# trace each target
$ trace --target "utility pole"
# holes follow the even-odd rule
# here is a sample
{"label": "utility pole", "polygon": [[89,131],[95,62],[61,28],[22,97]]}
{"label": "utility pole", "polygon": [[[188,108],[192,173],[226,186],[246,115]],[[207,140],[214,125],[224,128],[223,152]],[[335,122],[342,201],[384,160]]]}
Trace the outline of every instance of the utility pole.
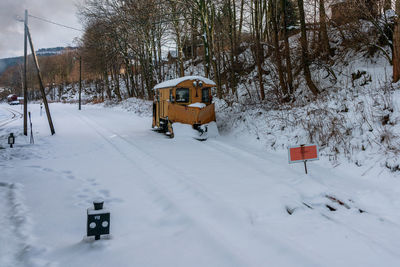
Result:
{"label": "utility pole", "polygon": [[44,106],[45,106],[46,113],[48,120],[52,136],[53,134],[54,136],[55,132],[54,127],[52,121],[49,108],[45,91],[43,83],[42,76],[40,70],[38,61],[35,50],[34,49],[32,39],[28,27],[26,27],[26,29],[30,45],[34,61],[37,72],[40,88],[42,94]]}
{"label": "utility pole", "polygon": [[23,92],[24,102],[24,123],[23,121],[24,127],[23,132],[24,130],[24,135],[27,136],[27,32],[28,16],[28,12],[29,11],[25,10],[24,30],[24,71],[23,78],[24,88]]}
{"label": "utility pole", "polygon": [[79,57],[79,110],[81,110],[81,98],[82,82],[82,58],[80,54]]}

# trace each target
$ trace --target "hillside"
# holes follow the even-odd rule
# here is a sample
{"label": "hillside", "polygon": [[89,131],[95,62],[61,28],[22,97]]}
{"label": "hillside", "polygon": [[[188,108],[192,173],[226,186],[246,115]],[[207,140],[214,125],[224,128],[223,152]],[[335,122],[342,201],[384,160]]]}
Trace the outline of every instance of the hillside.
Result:
{"label": "hillside", "polygon": [[8,68],[16,65],[20,63],[23,63],[23,57],[13,57],[11,58],[4,58],[0,59],[0,75]]}
{"label": "hillside", "polygon": [[[36,53],[38,57],[43,56],[49,56],[58,55],[63,53],[66,51],[74,50],[77,48],[75,47],[55,47],[53,48],[42,48],[37,50]],[[7,68],[23,63],[23,56],[18,57],[4,58],[0,59],[0,76]]]}

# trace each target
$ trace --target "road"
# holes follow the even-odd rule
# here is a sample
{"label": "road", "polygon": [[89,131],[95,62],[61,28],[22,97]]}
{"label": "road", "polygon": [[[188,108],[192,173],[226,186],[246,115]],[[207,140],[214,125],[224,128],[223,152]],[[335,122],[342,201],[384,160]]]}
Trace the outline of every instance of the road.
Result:
{"label": "road", "polygon": [[[344,163],[335,169],[326,159],[309,164],[310,175],[305,175],[302,165],[288,165],[286,151],[269,151],[260,144],[249,144],[223,136],[202,142],[187,138],[170,139],[163,135],[150,130],[151,119],[119,110],[87,106],[80,112],[72,105],[52,104],[51,108],[57,135],[51,136],[44,117],[40,117],[38,104],[31,106],[36,145],[23,145],[24,137],[20,137],[20,146],[0,153],[0,166],[4,174],[0,182],[22,185],[28,221],[31,250],[27,254],[31,265],[89,266],[376,266],[384,262],[386,266],[397,266],[400,261],[400,253],[396,249],[400,244],[400,226],[396,212],[400,205],[398,200],[399,184],[392,176],[377,181],[364,174],[365,170],[355,170],[353,165]],[[85,238],[86,210],[97,197],[104,198],[106,207],[111,211],[111,237],[94,242]],[[26,260],[16,258],[14,264],[26,265]]]}

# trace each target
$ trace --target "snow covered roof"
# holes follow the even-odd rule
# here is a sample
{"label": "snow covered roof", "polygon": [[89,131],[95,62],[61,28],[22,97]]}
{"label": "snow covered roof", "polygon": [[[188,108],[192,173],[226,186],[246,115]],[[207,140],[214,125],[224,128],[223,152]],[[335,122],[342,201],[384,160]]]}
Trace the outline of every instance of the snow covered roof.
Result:
{"label": "snow covered roof", "polygon": [[182,82],[189,80],[199,80],[206,84],[213,85],[213,86],[217,85],[211,80],[207,78],[200,76],[186,76],[182,77],[170,80],[158,84],[154,87],[154,91],[155,90],[163,88],[175,87],[176,86]]}

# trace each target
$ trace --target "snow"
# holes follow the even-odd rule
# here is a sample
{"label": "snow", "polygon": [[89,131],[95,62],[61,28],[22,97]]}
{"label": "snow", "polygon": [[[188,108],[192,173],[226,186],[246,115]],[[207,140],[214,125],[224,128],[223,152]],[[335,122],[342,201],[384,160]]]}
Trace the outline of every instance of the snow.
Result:
{"label": "snow", "polygon": [[200,76],[186,76],[182,77],[170,80],[158,84],[154,87],[154,91],[155,90],[163,88],[167,88],[176,86],[180,83],[187,80],[199,80],[206,84],[213,85],[213,86],[217,85],[211,80],[207,78]]}
{"label": "snow", "polygon": [[[15,120],[0,129],[0,169],[0,226],[0,266],[230,266],[396,266],[400,263],[400,226],[399,202],[400,182],[397,174],[381,168],[359,167],[344,161],[334,167],[326,156],[308,164],[309,175],[305,175],[302,164],[288,164],[286,150],[271,150],[260,140],[237,138],[233,135],[221,135],[203,142],[188,138],[192,126],[173,124],[175,137],[171,139],[162,134],[151,131],[151,116],[110,105],[83,105],[79,112],[77,105],[50,103],[56,134],[51,136],[45,116],[40,117],[40,105],[30,103],[35,141],[33,146],[21,132],[22,119]],[[96,241],[86,238],[86,209],[93,207],[93,200],[102,198],[112,218],[111,238]],[[5,137],[12,131],[17,135],[15,148],[7,148]],[[6,105],[0,104],[0,115],[7,118]],[[327,206],[337,210],[331,212]]]}
{"label": "snow", "polygon": [[195,103],[191,103],[193,104],[188,105],[188,107],[193,107],[202,108],[206,107],[206,104],[197,102]]}
{"label": "snow", "polygon": [[106,209],[104,209],[96,210],[92,208],[88,208],[87,210],[87,214],[90,215],[97,215],[101,214],[110,213],[110,211]]}
{"label": "snow", "polygon": [[193,129],[192,125],[176,122],[172,124],[174,134],[174,138],[178,139],[183,138],[195,138],[198,136],[198,132],[197,131]]}
{"label": "snow", "polygon": [[0,182],[0,223],[1,227],[0,236],[0,266],[35,266],[34,251],[30,244],[32,241],[29,235],[31,224],[26,208],[23,202],[24,198],[22,195],[22,185],[20,184]]}

